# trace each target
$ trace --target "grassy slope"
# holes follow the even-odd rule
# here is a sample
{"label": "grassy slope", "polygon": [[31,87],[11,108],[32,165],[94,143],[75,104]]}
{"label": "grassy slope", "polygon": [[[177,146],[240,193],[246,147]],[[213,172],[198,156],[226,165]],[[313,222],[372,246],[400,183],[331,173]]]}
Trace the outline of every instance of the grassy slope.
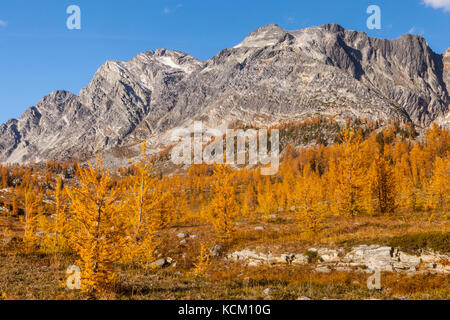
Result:
{"label": "grassy slope", "polygon": [[[200,242],[215,243],[215,234],[209,225],[199,223],[170,229],[161,234],[166,245],[161,255],[173,257],[178,265],[160,270],[145,270],[130,266],[117,266],[118,277],[117,284],[105,298],[112,299],[296,299],[304,295],[314,299],[450,299],[450,287],[448,275],[418,275],[409,277],[385,273],[382,278],[383,290],[379,292],[369,291],[366,286],[367,274],[361,273],[332,272],[328,274],[312,273],[309,266],[272,266],[250,267],[214,258],[204,277],[194,278],[191,272],[198,255]],[[383,217],[329,218],[327,222],[328,227],[318,237],[312,238],[300,232],[289,213],[285,213],[272,222],[250,221],[237,227],[235,238],[226,250],[230,251],[250,247],[258,247],[276,252],[304,252],[312,246],[333,247],[351,246],[362,243],[390,244],[411,250],[426,247],[448,251],[449,241],[450,221],[437,218],[430,223],[426,214],[405,214]],[[83,299],[87,297],[75,292],[69,292],[63,288],[64,271],[77,259],[72,255],[55,256],[42,254],[24,254],[20,248],[20,222],[0,218],[0,230],[7,225],[14,228],[17,239],[5,247],[0,244],[0,292],[10,299]],[[176,235],[179,231],[194,234],[199,238],[189,240],[181,246]],[[265,231],[254,231],[255,226],[265,226]],[[269,295],[262,293],[267,288],[272,289]]]}

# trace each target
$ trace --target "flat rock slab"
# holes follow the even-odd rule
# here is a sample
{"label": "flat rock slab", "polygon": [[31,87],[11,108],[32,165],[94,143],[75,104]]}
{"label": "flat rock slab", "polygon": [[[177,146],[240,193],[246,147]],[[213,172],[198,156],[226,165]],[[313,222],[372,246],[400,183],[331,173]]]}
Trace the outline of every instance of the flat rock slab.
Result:
{"label": "flat rock slab", "polygon": [[[409,274],[424,273],[430,272],[437,273],[450,274],[449,256],[429,251],[425,252],[418,256],[411,255],[394,248],[386,246],[370,245],[363,245],[353,248],[347,252],[342,248],[335,249],[323,248],[310,248],[308,251],[317,253],[319,264],[312,268],[317,272],[330,272],[334,270],[348,272],[356,270],[362,272],[370,273],[376,270],[387,272],[405,272]],[[308,265],[308,258],[303,254],[296,253],[278,254],[274,254],[269,251],[265,253],[250,249],[244,249],[229,254],[225,257],[230,260],[244,262],[249,266],[259,266],[263,264],[274,265],[290,264],[295,265]]]}

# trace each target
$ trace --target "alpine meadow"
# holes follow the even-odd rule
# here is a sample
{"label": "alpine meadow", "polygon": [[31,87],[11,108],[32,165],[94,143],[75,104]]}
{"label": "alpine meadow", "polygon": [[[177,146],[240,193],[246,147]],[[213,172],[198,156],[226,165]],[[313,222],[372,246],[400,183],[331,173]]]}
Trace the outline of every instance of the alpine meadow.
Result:
{"label": "alpine meadow", "polygon": [[[76,94],[63,90],[52,91],[16,118],[0,123],[0,300],[389,300],[450,300],[450,49],[442,49],[441,33],[428,31],[448,17],[447,1],[420,1],[408,11],[421,10],[426,17],[435,16],[434,24],[428,21],[422,36],[418,21],[407,35],[398,26],[406,17],[393,18],[384,8],[399,5],[381,2],[355,14],[365,24],[350,23],[366,30],[354,31],[335,23],[311,26],[309,22],[331,17],[311,4],[299,4],[286,0],[284,4],[316,9],[303,24],[283,11],[270,10],[272,4],[262,3],[250,24],[259,26],[239,42],[235,40],[243,20],[227,29],[205,13],[201,20],[195,13],[197,4],[183,3],[148,12],[148,20],[120,3],[122,31],[128,34],[101,34],[102,24],[93,18],[100,8],[85,1],[67,7],[65,32],[48,35],[43,21],[35,54],[41,59],[23,75],[12,76],[23,62],[18,45],[7,47],[18,55],[7,68],[6,79],[25,81],[37,72],[41,80],[23,86],[23,99],[42,91],[47,77],[78,84],[88,73],[84,66],[102,65],[90,74],[91,81]],[[10,10],[8,23],[0,21],[0,40],[7,44],[35,40],[18,26]],[[192,53],[217,45],[224,47],[233,41],[235,45],[203,60],[178,50],[148,49],[153,43],[192,47]],[[212,306],[185,303],[180,310],[185,315],[215,316]],[[211,3],[205,6],[205,12],[220,12],[225,17],[242,14]],[[1,105],[9,106],[15,93],[2,81]],[[78,58],[69,58],[74,48],[64,43],[66,35],[81,47]],[[338,21],[350,15],[347,3],[334,13]],[[131,49],[139,54],[126,61],[106,59],[128,55]],[[245,305],[246,310],[271,310],[266,306]],[[177,23],[187,14],[192,22],[184,27]],[[293,28],[261,23],[269,19]],[[52,43],[56,38],[61,40],[60,52]],[[112,5],[107,14],[116,17],[116,8]],[[193,40],[188,33],[201,25]],[[66,67],[68,76],[55,76]],[[48,64],[40,49],[53,60]],[[47,4],[49,23],[54,18]],[[219,28],[218,37],[208,36]]]}

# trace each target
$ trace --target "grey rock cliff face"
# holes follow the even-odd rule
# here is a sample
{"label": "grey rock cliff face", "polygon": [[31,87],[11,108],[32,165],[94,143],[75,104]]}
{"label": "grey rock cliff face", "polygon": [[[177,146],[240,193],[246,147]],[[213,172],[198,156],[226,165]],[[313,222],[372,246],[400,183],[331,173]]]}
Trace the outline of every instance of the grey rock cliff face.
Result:
{"label": "grey rock cliff face", "polygon": [[91,157],[97,150],[107,151],[122,146],[134,145],[146,137],[157,143],[168,130],[185,125],[190,121],[200,119],[210,126],[226,125],[238,121],[244,124],[269,125],[288,120],[299,119],[320,115],[328,115],[343,119],[349,117],[411,121],[420,126],[426,126],[435,121],[445,124],[448,120],[450,77],[450,49],[443,56],[433,52],[422,37],[407,34],[395,40],[369,38],[365,33],[346,30],[337,25],[327,25],[288,32],[275,24],[258,28],[234,48],[226,49],[208,61],[202,62],[187,54],[177,51],[160,49],[143,53],[126,62],[109,61],[99,68],[92,81],[76,96],[66,91],[57,91],[44,98],[35,106],[29,109],[17,120],[12,120],[0,126],[0,161],[8,163]]}
{"label": "grey rock cliff face", "polygon": [[450,89],[450,47],[443,55],[443,79],[446,86],[448,92]]}

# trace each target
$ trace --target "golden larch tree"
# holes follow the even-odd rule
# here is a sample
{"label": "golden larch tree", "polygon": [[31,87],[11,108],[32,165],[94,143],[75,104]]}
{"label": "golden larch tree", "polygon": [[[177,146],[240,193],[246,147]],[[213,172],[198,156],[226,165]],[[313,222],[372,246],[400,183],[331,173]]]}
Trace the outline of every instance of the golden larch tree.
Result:
{"label": "golden larch tree", "polygon": [[213,195],[207,211],[208,217],[216,229],[224,240],[227,240],[231,239],[234,229],[234,223],[239,211],[238,204],[236,198],[233,180],[234,174],[229,166],[221,165],[215,165],[212,185]]}
{"label": "golden larch tree", "polygon": [[450,152],[445,158],[437,157],[434,163],[434,167],[433,174],[429,188],[429,194],[430,208],[438,210],[450,210]]}
{"label": "golden larch tree", "polygon": [[131,260],[143,266],[148,266],[154,258],[153,253],[160,242],[156,237],[156,233],[165,227],[175,219],[175,214],[174,197],[171,192],[172,190],[167,190],[164,181],[159,179],[153,175],[151,162],[146,158],[146,141],[144,140],[142,146],[141,160],[134,164],[135,173],[131,178],[131,186],[127,198],[128,204],[127,209],[128,215],[131,219],[128,240],[128,251],[126,259]]}
{"label": "golden larch tree", "polygon": [[375,201],[374,206],[376,210],[380,213],[391,213],[395,210],[396,192],[397,189],[395,180],[394,171],[392,167],[387,160],[380,156],[373,161],[373,162],[369,171],[368,178],[370,187],[372,192],[375,197]]}
{"label": "golden larch tree", "polygon": [[39,232],[39,224],[41,216],[41,206],[42,198],[38,196],[34,186],[29,182],[24,189],[24,198],[23,202],[24,212],[24,235],[23,239],[25,246],[28,251],[33,249],[39,244],[41,236],[38,232]]}
{"label": "golden larch tree", "polygon": [[67,247],[68,234],[70,226],[68,220],[66,209],[66,203],[64,195],[64,190],[62,177],[58,177],[56,183],[54,187],[54,193],[53,195],[55,200],[54,209],[53,222],[51,226],[52,244],[52,249],[56,252],[63,250]]}
{"label": "golden larch tree", "polygon": [[70,206],[71,210],[73,229],[70,235],[70,244],[79,257],[78,263],[82,272],[82,290],[93,294],[103,292],[107,286],[113,282],[115,278],[113,264],[119,261],[123,252],[126,234],[123,215],[126,204],[123,200],[123,191],[119,188],[115,188],[112,183],[112,179],[108,171],[103,170],[101,160],[98,160],[95,170],[90,163],[88,168],[78,167],[79,186],[66,189],[71,202]]}
{"label": "golden larch tree", "polygon": [[278,209],[278,206],[274,188],[273,189],[272,183],[270,177],[265,177],[265,182],[260,184],[258,190],[257,198],[259,211],[264,215],[265,219],[268,219],[269,215],[277,213]]}
{"label": "golden larch tree", "polygon": [[252,183],[249,183],[247,189],[245,193],[243,193],[242,199],[241,210],[241,214],[245,217],[255,216],[254,215],[256,210],[257,200],[257,196],[254,187]]}
{"label": "golden larch tree", "polygon": [[335,212],[346,215],[355,216],[362,212],[364,207],[363,202],[366,174],[367,170],[364,164],[364,155],[361,151],[361,135],[346,127],[342,133],[342,143],[340,153],[337,159],[332,159],[335,163],[331,166],[335,172],[332,172],[333,177],[332,181],[333,195],[333,207]]}
{"label": "golden larch tree", "polygon": [[325,199],[321,180],[318,174],[313,171],[308,167],[305,167],[302,174],[297,179],[295,187],[295,191],[292,197],[293,204],[295,209],[295,215],[301,229],[305,232],[314,234],[320,231],[324,226],[324,221],[328,206]]}

